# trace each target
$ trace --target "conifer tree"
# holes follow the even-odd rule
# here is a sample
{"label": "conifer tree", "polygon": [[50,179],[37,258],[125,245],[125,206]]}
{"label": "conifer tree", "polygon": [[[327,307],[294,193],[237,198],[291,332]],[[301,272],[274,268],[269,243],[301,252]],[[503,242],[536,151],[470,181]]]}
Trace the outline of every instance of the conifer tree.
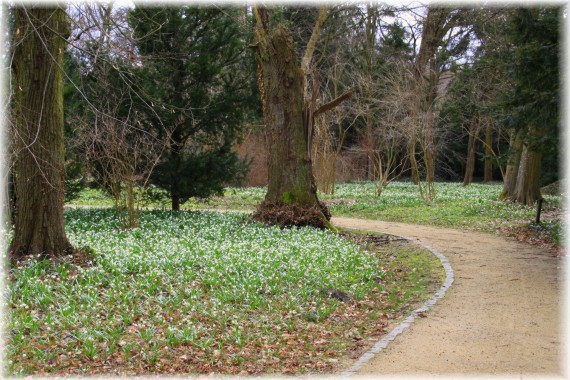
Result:
{"label": "conifer tree", "polygon": [[136,83],[141,83],[136,92],[145,104],[138,107],[138,111],[145,114],[158,138],[167,139],[167,150],[158,166],[154,170],[151,180],[154,184],[169,191],[173,210],[178,210],[181,204],[191,196],[205,197],[222,191],[224,184],[242,177],[245,173],[247,165],[230,148],[241,136],[244,117],[252,108],[251,84],[254,80],[255,69],[248,54],[246,36],[241,31],[238,21],[241,16],[237,8],[205,8],[193,6],[162,7],[137,7],[129,14],[129,22],[134,30],[135,40],[142,65],[135,73]]}
{"label": "conifer tree", "polygon": [[501,56],[508,77],[513,84],[505,95],[503,106],[506,123],[512,130],[512,155],[503,193],[501,197],[510,199],[529,205],[541,198],[540,187],[541,182],[542,162],[544,157],[554,157],[553,161],[557,162],[559,126],[559,47],[560,9],[553,7],[541,7],[539,8],[522,8],[515,11],[510,20],[510,49]]}

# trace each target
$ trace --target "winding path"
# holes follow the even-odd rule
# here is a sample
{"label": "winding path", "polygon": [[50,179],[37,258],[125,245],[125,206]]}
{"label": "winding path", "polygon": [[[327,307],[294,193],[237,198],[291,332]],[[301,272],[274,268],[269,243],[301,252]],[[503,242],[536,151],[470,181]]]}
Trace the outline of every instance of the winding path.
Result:
{"label": "winding path", "polygon": [[392,375],[426,376],[449,375],[495,375],[524,377],[561,376],[566,373],[563,357],[562,298],[564,259],[536,247],[488,234],[399,223],[345,218],[333,218],[333,224],[338,226],[383,232],[417,239],[444,254],[450,262],[455,274],[455,281],[444,297],[427,313],[426,318],[419,318],[384,350],[380,352],[364,365],[356,374],[367,376]]}

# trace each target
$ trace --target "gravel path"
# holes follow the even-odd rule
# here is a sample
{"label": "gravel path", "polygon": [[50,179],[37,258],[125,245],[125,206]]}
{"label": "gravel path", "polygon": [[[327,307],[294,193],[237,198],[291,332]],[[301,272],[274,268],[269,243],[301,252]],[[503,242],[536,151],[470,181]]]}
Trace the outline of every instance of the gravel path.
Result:
{"label": "gravel path", "polygon": [[357,375],[371,376],[388,375],[430,376],[445,375],[495,375],[525,377],[562,376],[566,371],[563,364],[561,301],[563,259],[550,252],[525,244],[488,234],[390,222],[341,218],[333,218],[333,224],[338,226],[377,231],[415,238],[431,246],[446,256],[454,269],[455,281],[444,297],[427,314],[426,318],[417,319],[384,350],[375,356],[358,371]]}

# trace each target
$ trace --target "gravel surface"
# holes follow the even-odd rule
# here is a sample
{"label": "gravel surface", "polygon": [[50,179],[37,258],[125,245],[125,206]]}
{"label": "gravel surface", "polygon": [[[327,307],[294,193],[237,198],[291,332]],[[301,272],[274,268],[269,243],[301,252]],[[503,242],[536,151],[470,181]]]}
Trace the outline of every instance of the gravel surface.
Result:
{"label": "gravel surface", "polygon": [[489,234],[398,223],[336,217],[331,221],[337,226],[376,231],[414,238],[433,247],[447,257],[455,273],[455,282],[443,297],[423,318],[417,319],[385,349],[368,361],[356,374],[364,376],[411,376],[424,378],[445,375],[478,376],[495,375],[521,378],[551,376],[557,377],[566,372],[563,357],[562,312],[563,266],[564,258],[550,251]]}

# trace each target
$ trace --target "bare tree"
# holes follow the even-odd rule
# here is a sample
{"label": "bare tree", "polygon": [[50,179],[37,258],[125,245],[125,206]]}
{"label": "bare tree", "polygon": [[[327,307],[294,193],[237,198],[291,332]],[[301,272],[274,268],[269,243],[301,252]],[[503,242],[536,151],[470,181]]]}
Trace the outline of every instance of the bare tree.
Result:
{"label": "bare tree", "polygon": [[[323,113],[314,119],[313,132],[311,151],[311,159],[314,165],[315,176],[318,189],[326,194],[334,194],[336,178],[336,169],[338,158],[345,147],[344,145],[348,132],[354,128],[358,120],[359,116],[354,101],[346,102],[327,113]],[[332,69],[327,77],[327,82],[324,86],[321,95],[324,101],[335,99],[341,95],[340,90],[340,83],[339,72],[346,68],[341,65],[335,65]]]}
{"label": "bare tree", "polygon": [[[140,122],[132,111],[124,117],[120,117],[117,108],[122,103],[109,101],[105,106],[98,111],[94,123],[80,118],[76,119],[76,125],[80,131],[78,140],[79,148],[83,156],[90,164],[94,173],[102,188],[109,192],[113,199],[118,218],[123,228],[133,228],[137,226],[137,211],[140,207],[143,200],[142,196],[152,171],[158,162],[165,144],[147,132],[137,127]],[[116,100],[116,93],[112,100]]]}
{"label": "bare tree", "polygon": [[[357,88],[354,64],[347,57],[351,54],[349,29],[345,26],[345,19],[352,19],[353,9],[340,7],[330,10],[331,18],[322,36],[323,41],[319,58],[320,65],[313,69],[313,86],[319,85],[319,92],[316,101],[317,105],[324,104],[337,99],[349,89]],[[357,125],[360,117],[358,105],[353,96],[328,112],[322,113],[314,119],[313,132],[311,144],[311,159],[313,163],[317,187],[322,193],[333,194],[336,180],[337,162],[344,149],[347,136]]]}
{"label": "bare tree", "polygon": [[376,81],[371,81],[369,76],[365,74],[358,76],[360,113],[366,116],[367,126],[364,130],[366,136],[361,140],[362,147],[368,155],[370,177],[377,182],[376,191],[376,196],[380,196],[383,190],[390,181],[398,177],[405,169],[408,158],[408,153],[406,149],[409,143],[410,131],[412,120],[408,111],[414,104],[414,95],[411,78],[411,72],[409,63],[403,60],[394,63],[389,70]]}
{"label": "bare tree", "polygon": [[73,16],[73,46],[74,56],[79,72],[79,82],[74,84],[88,106],[84,112],[79,112],[70,118],[70,124],[74,125],[78,137],[75,142],[75,147],[90,166],[93,175],[100,184],[113,198],[118,217],[123,227],[132,228],[137,226],[137,209],[141,201],[141,195],[154,168],[157,164],[166,141],[150,134],[145,126],[146,120],[138,115],[134,107],[135,102],[145,104],[139,88],[134,87],[130,73],[138,63],[133,42],[127,28],[127,8],[114,8],[113,3],[100,4],[80,4],[71,7],[70,12]]}
{"label": "bare tree", "polygon": [[409,155],[414,183],[418,184],[421,197],[428,201],[432,201],[436,196],[434,187],[437,150],[437,127],[439,118],[438,99],[438,90],[442,70],[448,62],[445,57],[453,57],[460,54],[468,45],[471,31],[468,20],[469,11],[435,6],[429,6],[425,17],[422,22],[421,42],[413,63],[413,81],[414,105],[409,111],[413,121],[410,133]]}

